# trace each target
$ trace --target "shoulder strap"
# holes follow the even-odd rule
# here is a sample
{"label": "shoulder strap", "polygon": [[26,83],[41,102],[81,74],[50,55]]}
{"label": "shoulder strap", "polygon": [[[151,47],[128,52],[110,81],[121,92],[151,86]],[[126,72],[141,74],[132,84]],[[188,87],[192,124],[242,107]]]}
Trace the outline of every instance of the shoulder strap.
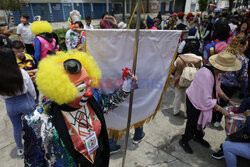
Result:
{"label": "shoulder strap", "polygon": [[213,90],[213,97],[216,98],[216,80],[214,71],[212,67],[210,66],[203,66],[208,69],[212,72],[212,73],[214,77],[214,81]]}
{"label": "shoulder strap", "polygon": [[183,59],[183,58],[180,57],[182,56],[177,56],[183,61],[186,65],[186,63]]}

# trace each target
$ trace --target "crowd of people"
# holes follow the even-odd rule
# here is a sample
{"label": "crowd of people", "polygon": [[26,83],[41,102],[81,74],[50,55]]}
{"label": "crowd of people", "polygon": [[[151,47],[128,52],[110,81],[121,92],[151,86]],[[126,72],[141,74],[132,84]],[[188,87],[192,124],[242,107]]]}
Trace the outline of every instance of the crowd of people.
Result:
{"label": "crowd of people", "polygon": [[[103,95],[96,89],[90,89],[91,82],[88,77],[95,74],[98,79],[100,73],[99,68],[91,56],[84,53],[85,30],[94,29],[91,23],[91,17],[86,17],[86,25],[82,23],[80,13],[75,10],[70,13],[70,28],[65,35],[65,42],[68,52],[64,54],[58,52],[60,48],[57,35],[53,32],[51,24],[46,21],[42,21],[37,16],[34,22],[30,24],[28,15],[21,15],[21,22],[17,27],[18,40],[13,41],[9,39],[10,32],[7,26],[0,26],[0,96],[5,102],[8,115],[13,125],[15,142],[18,148],[17,156],[25,155],[25,165],[41,165],[48,164],[52,165],[91,166],[108,166],[110,154],[118,152],[121,148],[112,136],[108,136],[103,113],[112,110],[125,100],[136,81],[136,76],[127,77],[121,88],[108,95]],[[204,138],[204,130],[210,122],[215,127],[220,127],[223,116],[228,119],[233,116],[224,108],[229,105],[234,106],[240,105],[239,112],[246,115],[246,134],[250,137],[250,116],[246,112],[250,110],[249,89],[249,64],[250,50],[249,46],[250,36],[250,12],[242,11],[233,13],[219,10],[205,15],[189,13],[185,15],[183,12],[173,13],[164,21],[160,13],[154,18],[147,16],[146,22],[141,21],[141,28],[155,30],[183,30],[178,47],[178,53],[172,70],[173,76],[171,83],[175,90],[173,106],[173,115],[178,116],[183,103],[184,107],[184,116],[187,120],[185,131],[179,143],[185,152],[192,154],[193,150],[188,142],[192,139],[207,148],[211,146]],[[228,167],[237,165],[237,155],[250,160],[250,142],[232,142],[227,136],[219,151],[212,154],[213,158],[221,160],[224,156]],[[114,16],[104,13],[100,23],[100,29],[127,29],[127,24],[123,22],[118,22]],[[192,64],[194,68],[198,69],[191,83],[185,86],[179,85],[184,69]],[[143,126],[135,129],[133,143],[137,144],[144,138]],[[46,113],[32,113],[34,109],[39,103],[39,90],[44,94],[42,108]],[[48,134],[40,138],[36,135],[37,129],[47,127]],[[86,143],[98,140],[99,147],[88,148]],[[241,105],[231,100],[234,95],[244,100]],[[71,129],[77,129],[76,121],[82,129],[74,131],[79,136],[69,135]],[[24,137],[26,144],[22,142],[22,127],[25,133]],[[69,94],[63,90],[63,92],[57,87],[69,89]],[[87,124],[78,123],[81,117]],[[82,62],[81,58],[88,60],[88,64]],[[61,65],[55,70],[56,63]],[[28,116],[21,120],[22,115]],[[46,62],[41,60],[46,58]],[[73,91],[76,95],[71,95]],[[187,32],[187,36],[183,35]],[[72,50],[76,53],[72,54]]]}
{"label": "crowd of people", "polygon": [[[167,29],[188,30],[188,37],[182,39],[178,49],[178,56],[175,62],[173,70],[174,75],[172,80],[172,84],[175,88],[174,109],[173,115],[178,115],[180,111],[181,102],[184,101],[184,112],[187,119],[185,131],[179,143],[185,152],[192,154],[193,151],[188,142],[192,139],[208,149],[211,145],[203,138],[205,134],[204,130],[210,122],[216,128],[221,126],[222,117],[225,116],[225,119],[229,119],[231,116],[227,110],[225,110],[225,106],[237,106],[238,104],[231,100],[232,96],[236,95],[241,99],[247,98],[240,107],[240,114],[249,110],[249,93],[248,89],[249,85],[248,67],[249,63],[249,48],[248,42],[250,38],[249,33],[250,14],[243,11],[241,13],[237,12],[232,13],[217,11],[212,15],[205,15],[202,19],[199,13],[195,16],[191,13],[187,13],[186,22],[183,20],[184,14],[180,12],[179,14],[173,13],[165,23],[158,22],[158,29]],[[227,141],[221,145],[221,149],[217,152],[213,153],[212,157],[216,159],[221,159],[225,157],[227,166],[236,166],[237,162],[236,156],[240,156],[250,160],[250,150],[249,139],[247,143],[240,140],[237,142],[230,141],[230,137],[225,137]],[[185,67],[191,64],[198,69],[190,85],[183,87],[180,86],[180,79]],[[246,129],[246,133],[249,137],[250,128],[248,124]],[[249,115],[245,121],[249,124]],[[160,20],[159,15],[153,20]]]}

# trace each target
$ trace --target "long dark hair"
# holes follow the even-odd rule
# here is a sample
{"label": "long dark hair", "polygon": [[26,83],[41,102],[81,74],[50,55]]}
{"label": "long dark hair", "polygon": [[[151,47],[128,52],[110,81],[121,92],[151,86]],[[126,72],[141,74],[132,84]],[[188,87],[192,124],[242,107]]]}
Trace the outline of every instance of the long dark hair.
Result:
{"label": "long dark hair", "polygon": [[248,24],[247,25],[247,27],[245,31],[244,30],[245,35],[247,35],[247,31],[249,27],[248,22],[247,21],[243,21],[237,28],[237,32],[240,33],[241,32],[241,28],[244,23]]}
{"label": "long dark hair", "polygon": [[21,72],[16,61],[16,58],[14,52],[10,49],[5,47],[1,47],[0,50],[0,95],[5,96],[16,96],[17,94],[18,93],[23,91],[23,77]]}

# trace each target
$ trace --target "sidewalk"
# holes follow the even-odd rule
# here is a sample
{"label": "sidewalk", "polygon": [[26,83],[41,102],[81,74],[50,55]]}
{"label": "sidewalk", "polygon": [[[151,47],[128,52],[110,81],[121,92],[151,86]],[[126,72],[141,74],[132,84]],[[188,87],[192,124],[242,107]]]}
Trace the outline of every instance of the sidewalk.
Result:
{"label": "sidewalk", "polygon": [[[131,139],[133,136],[134,131],[132,129],[131,131],[128,148],[126,162],[126,167],[187,167],[191,166],[204,167],[224,167],[225,163],[224,160],[216,160],[211,157],[211,153],[218,150],[220,145],[225,140],[225,133],[223,128],[215,129],[211,127],[206,128],[205,133],[206,131],[205,139],[211,144],[211,148],[207,149],[198,144],[193,141],[189,142],[194,151],[194,154],[186,154],[179,145],[178,142],[185,127],[185,120],[182,113],[178,116],[173,116],[173,108],[174,89],[169,86],[168,90],[165,94],[159,111],[154,120],[145,125],[144,128],[146,135],[142,142],[138,145],[133,145]],[[12,133],[13,132],[11,123],[5,111],[5,107],[1,100],[0,105],[1,110],[0,113],[1,120],[0,121],[0,167],[16,167],[23,166],[23,160],[17,157],[15,145]],[[122,162],[123,151],[120,152],[110,157],[110,167],[120,167]],[[249,161],[244,160],[237,166],[244,167],[249,166]],[[124,146],[124,136],[121,141],[117,142]]]}

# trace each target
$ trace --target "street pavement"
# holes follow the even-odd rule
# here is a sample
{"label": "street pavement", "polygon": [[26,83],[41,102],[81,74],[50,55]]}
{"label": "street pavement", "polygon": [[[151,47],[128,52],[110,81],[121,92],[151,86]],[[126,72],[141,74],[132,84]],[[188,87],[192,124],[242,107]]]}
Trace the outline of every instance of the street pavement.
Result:
{"label": "street pavement", "polygon": [[[208,149],[193,141],[189,142],[194,151],[194,154],[186,154],[179,145],[178,142],[185,128],[185,121],[183,111],[177,116],[173,116],[173,108],[174,90],[170,85],[168,89],[164,94],[163,100],[160,109],[155,118],[147,124],[144,125],[145,138],[137,145],[133,145],[132,141],[134,130],[130,130],[130,134],[125,167],[187,167],[191,166],[204,167],[226,167],[224,160],[216,160],[211,157],[211,153],[218,150],[220,145],[225,140],[224,122],[221,128],[214,128],[210,125],[205,131],[205,139],[211,144],[211,148]],[[14,142],[12,125],[7,115],[4,103],[0,101],[0,153],[0,167],[16,167],[23,166],[23,159],[16,156],[16,147]],[[110,167],[120,167],[122,162],[123,153],[124,137],[118,142],[122,146],[122,150],[118,153],[110,156]],[[250,162],[244,159],[240,159],[240,164],[237,166],[244,167],[248,167]],[[238,98],[233,98],[237,101],[240,102]]]}

